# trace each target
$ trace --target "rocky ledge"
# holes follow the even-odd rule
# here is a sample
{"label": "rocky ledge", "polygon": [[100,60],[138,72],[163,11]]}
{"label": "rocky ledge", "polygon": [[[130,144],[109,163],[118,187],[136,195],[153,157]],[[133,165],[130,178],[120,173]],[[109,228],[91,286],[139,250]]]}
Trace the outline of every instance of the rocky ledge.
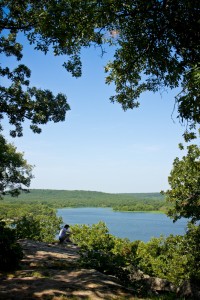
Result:
{"label": "rocky ledge", "polygon": [[0,273],[0,299],[5,300],[30,300],[35,299],[54,300],[63,299],[61,300],[71,299],[75,300],[84,299],[90,300],[109,299],[135,299],[133,292],[124,287],[114,278],[110,276],[107,276],[93,269],[83,269],[79,267],[78,262],[78,247],[71,244],[60,245],[58,244],[49,244],[28,240],[20,240],[19,242],[23,248],[24,256],[19,269],[14,272],[6,273]]}
{"label": "rocky ledge", "polygon": [[[156,299],[155,295],[166,293],[173,293],[177,295],[177,299],[200,299],[200,292],[198,287],[190,282],[184,282],[183,286],[178,288],[166,280],[163,279],[150,277],[139,271],[133,271],[131,280],[134,284],[135,288],[129,289],[125,287],[114,277],[103,274],[93,269],[85,269],[81,268],[78,262],[79,256],[78,252],[79,248],[72,244],[59,245],[58,243],[50,244],[28,240],[20,240],[19,242],[23,248],[24,256],[19,269],[14,272],[4,273],[0,273],[0,299],[5,300],[65,300],[69,299],[78,300],[95,300],[104,299],[108,300],[115,299],[122,300],[144,299],[137,291],[141,289],[142,295],[145,290],[154,295],[153,299]],[[148,297],[146,299],[152,299]]]}

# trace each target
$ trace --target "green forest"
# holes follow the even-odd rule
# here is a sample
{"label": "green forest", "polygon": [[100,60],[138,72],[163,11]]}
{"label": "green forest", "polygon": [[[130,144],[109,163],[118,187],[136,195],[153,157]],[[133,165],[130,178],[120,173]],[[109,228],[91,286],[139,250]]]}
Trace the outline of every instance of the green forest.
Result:
{"label": "green forest", "polygon": [[165,196],[158,193],[125,193],[115,194],[92,191],[86,191],[76,190],[74,191],[62,190],[31,189],[28,193],[21,193],[16,199],[9,195],[5,196],[3,200],[1,200],[0,205],[0,210],[1,214],[7,207],[20,207],[24,205],[43,204],[53,208],[76,207],[110,207],[114,210],[125,211],[160,211],[165,212],[167,207],[169,207],[169,203],[166,203]]}

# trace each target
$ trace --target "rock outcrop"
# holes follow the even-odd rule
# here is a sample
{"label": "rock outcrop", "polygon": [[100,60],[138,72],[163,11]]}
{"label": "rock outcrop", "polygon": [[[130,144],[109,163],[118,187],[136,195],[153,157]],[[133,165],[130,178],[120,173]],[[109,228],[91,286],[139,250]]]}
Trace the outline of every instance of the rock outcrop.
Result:
{"label": "rock outcrop", "polygon": [[54,300],[77,299],[89,299],[93,300],[108,299],[127,299],[131,300],[135,299],[133,292],[123,287],[117,279],[110,276],[107,276],[95,270],[82,269],[78,264],[78,247],[71,244],[62,245],[56,244],[49,244],[27,240],[19,241],[23,248],[24,253],[24,257],[21,264],[21,268],[11,273],[0,273],[0,300],[33,300],[50,299]]}

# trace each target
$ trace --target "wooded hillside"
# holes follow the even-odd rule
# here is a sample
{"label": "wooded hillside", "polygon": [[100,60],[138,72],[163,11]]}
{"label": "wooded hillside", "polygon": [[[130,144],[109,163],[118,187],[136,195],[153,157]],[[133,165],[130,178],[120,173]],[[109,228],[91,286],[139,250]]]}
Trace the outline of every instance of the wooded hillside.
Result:
{"label": "wooded hillside", "polygon": [[22,193],[17,199],[10,196],[7,196],[1,201],[0,206],[1,208],[1,204],[13,204],[17,205],[28,204],[47,204],[53,208],[72,207],[111,207],[115,210],[126,211],[164,211],[166,207],[165,199],[164,196],[159,193],[130,193],[114,194],[92,191],[81,191],[77,190],[73,191],[63,190],[53,190],[33,189],[28,193]]}

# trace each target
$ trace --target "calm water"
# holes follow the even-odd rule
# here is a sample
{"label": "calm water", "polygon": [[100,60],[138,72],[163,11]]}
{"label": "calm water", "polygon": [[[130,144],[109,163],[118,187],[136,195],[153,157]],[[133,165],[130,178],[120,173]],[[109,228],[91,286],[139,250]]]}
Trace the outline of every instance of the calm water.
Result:
{"label": "calm water", "polygon": [[58,209],[57,215],[62,217],[64,222],[72,225],[77,224],[84,224],[91,225],[99,222],[100,221],[104,221],[108,228],[110,233],[118,237],[131,239],[131,241],[139,239],[139,240],[148,241],[152,237],[159,237],[161,234],[165,236],[172,234],[176,235],[185,233],[186,225],[187,221],[184,219],[179,220],[174,224],[171,219],[166,216],[165,214],[140,212],[115,212],[109,208],[90,208],[70,208]]}

